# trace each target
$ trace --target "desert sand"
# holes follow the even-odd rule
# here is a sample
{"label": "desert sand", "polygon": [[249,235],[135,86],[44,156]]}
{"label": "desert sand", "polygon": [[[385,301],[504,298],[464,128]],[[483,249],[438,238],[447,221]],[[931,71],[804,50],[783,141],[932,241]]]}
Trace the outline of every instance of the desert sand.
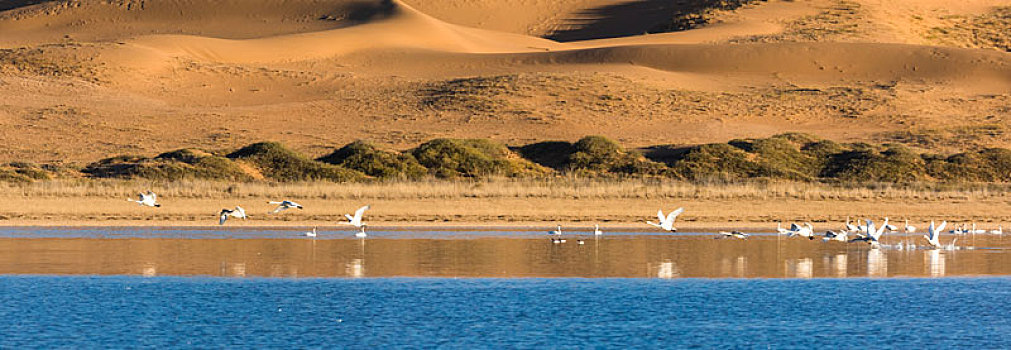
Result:
{"label": "desert sand", "polygon": [[[977,0],[960,2],[851,0],[755,1],[736,8],[708,9],[698,2],[586,0],[572,1],[354,1],[350,0],[246,1],[4,1],[0,5],[0,152],[0,161],[26,160],[51,163],[78,164],[117,154],[152,155],[164,150],[187,147],[227,149],[257,141],[280,141],[312,156],[361,138],[403,150],[435,137],[489,137],[509,144],[547,140],[573,140],[588,134],[604,134],[630,146],[719,142],[738,137],[762,137],[786,131],[807,132],[839,141],[901,142],[942,152],[1011,144],[1006,128],[1011,100],[1011,56],[999,43],[1007,28],[984,20],[1011,1]],[[656,30],[678,19],[676,13],[702,13],[709,23],[687,31]],[[989,33],[999,39],[978,41]]]}

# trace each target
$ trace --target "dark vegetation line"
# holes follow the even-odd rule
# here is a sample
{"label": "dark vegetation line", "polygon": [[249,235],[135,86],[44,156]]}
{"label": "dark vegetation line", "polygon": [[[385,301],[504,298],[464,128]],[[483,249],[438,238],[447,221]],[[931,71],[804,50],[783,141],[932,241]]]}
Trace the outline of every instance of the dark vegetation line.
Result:
{"label": "dark vegetation line", "polygon": [[810,182],[965,183],[1011,183],[1011,150],[996,148],[950,155],[919,153],[899,144],[839,143],[804,134],[790,133],[759,139],[739,139],[728,142],[690,146],[653,146],[631,151],[602,136],[587,136],[575,143],[555,141],[535,143],[511,148],[493,141],[480,139],[434,139],[406,152],[385,150],[363,141],[353,142],[317,159],[312,159],[273,142],[256,143],[227,154],[194,149],[183,149],[164,153],[154,157],[120,156],[105,159],[89,164],[82,169],[62,169],[25,163],[11,163],[0,168],[0,181],[21,182],[67,177],[166,180],[202,179],[232,181],[328,181],[332,182],[506,177],[519,178],[541,178],[561,176],[592,178],[662,178],[704,182],[770,179]]}

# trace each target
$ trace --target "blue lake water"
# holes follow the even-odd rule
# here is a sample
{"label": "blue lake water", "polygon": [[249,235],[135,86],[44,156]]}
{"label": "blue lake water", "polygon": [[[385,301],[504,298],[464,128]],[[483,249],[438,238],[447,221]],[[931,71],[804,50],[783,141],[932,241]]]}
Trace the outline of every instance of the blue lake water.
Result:
{"label": "blue lake water", "polygon": [[685,279],[677,280],[617,279],[274,279],[6,276],[0,279],[0,348],[217,348],[224,347],[271,348],[387,348],[392,347],[491,348],[514,347],[585,348],[590,347],[637,348],[732,347],[759,348],[953,348],[1011,348],[1011,278],[885,279]]}

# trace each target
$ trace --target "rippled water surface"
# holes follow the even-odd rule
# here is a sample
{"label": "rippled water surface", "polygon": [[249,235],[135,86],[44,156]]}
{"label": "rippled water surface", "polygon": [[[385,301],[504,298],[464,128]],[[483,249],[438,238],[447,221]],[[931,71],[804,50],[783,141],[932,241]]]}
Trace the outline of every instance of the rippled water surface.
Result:
{"label": "rippled water surface", "polygon": [[[888,235],[881,250],[864,245],[759,235],[746,240],[718,239],[703,233],[668,235],[610,232],[601,237],[569,235],[565,244],[554,244],[541,232],[481,231],[375,231],[365,240],[352,238],[347,231],[320,232],[318,239],[308,239],[298,230],[116,229],[0,228],[0,322],[0,348],[246,347],[306,348],[446,347],[450,348],[555,347],[647,347],[850,348],[931,347],[1009,348],[1011,330],[1011,240],[996,236],[960,236],[954,250],[926,250],[919,236]],[[945,245],[956,237],[943,236]]]}

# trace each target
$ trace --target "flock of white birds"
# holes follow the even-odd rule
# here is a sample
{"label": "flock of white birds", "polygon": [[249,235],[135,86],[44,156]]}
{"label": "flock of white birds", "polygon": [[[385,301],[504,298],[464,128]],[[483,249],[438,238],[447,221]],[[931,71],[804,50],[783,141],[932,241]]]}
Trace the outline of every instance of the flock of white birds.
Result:
{"label": "flock of white birds", "polygon": [[[853,224],[848,217],[841,230],[828,230],[822,235],[824,242],[836,241],[841,242],[865,242],[875,249],[881,248],[880,239],[885,233],[892,232],[916,233],[917,229],[906,220],[902,228],[892,225],[886,216],[881,226],[876,226],[875,222],[868,219],[862,224],[858,222]],[[941,246],[940,236],[948,222],[944,221],[937,225],[931,221],[923,238],[928,242],[927,248],[933,249],[942,248],[954,250],[957,237],[947,246]],[[798,224],[793,222],[789,228],[783,228],[781,222],[776,229],[778,234],[790,237],[802,237],[813,240],[819,236],[810,223]],[[678,208],[665,215],[661,209],[657,213],[658,222],[646,221],[648,225],[670,232],[677,232],[675,225],[678,216],[684,212],[684,208]],[[360,230],[354,235],[359,238],[367,237],[365,230],[367,225],[363,220],[364,214],[371,206],[365,205],[356,210],[353,214],[345,214],[346,220],[337,224],[352,226]],[[970,234],[986,234],[1003,235],[1002,224],[992,231],[978,229],[974,222],[970,226],[963,224],[956,225],[949,233],[957,235]],[[249,218],[242,206],[237,206],[233,209],[222,209],[219,213],[219,225],[224,225],[230,217],[245,220]],[[138,194],[138,199],[126,199],[142,206],[161,207],[153,190]],[[289,200],[270,201],[267,203],[277,206],[267,214],[278,214],[289,209],[303,209],[302,205]],[[739,231],[721,231],[716,238],[729,238],[746,239],[752,235]],[[556,230],[548,232],[554,244],[566,243],[561,225],[557,225]],[[604,235],[599,226],[595,225],[592,234],[596,236]],[[317,238],[317,228],[313,227],[312,231],[304,233],[309,237]],[[918,248],[915,244],[906,243],[903,248],[910,249]],[[577,239],[579,245],[585,244],[585,240]],[[850,235],[854,236],[851,240]]]}
{"label": "flock of white birds", "polygon": [[[367,237],[365,230],[367,225],[363,220],[364,213],[371,207],[367,205],[357,209],[353,214],[344,214],[348,221],[339,222],[339,224],[352,226],[359,229],[355,236],[361,238]],[[235,206],[234,210],[226,208],[221,210],[218,215],[219,219],[219,225],[224,225],[230,217],[238,219],[247,220],[248,216],[245,210],[240,206]],[[129,201],[137,203],[141,206],[156,207],[162,207],[157,198],[157,194],[150,190],[139,194],[137,199],[126,199]],[[302,205],[290,200],[284,200],[282,201],[268,201],[268,204],[277,205],[274,209],[267,214],[279,214],[284,211],[290,209],[305,209]],[[304,233],[309,237],[317,237],[317,229],[315,226],[311,231]]]}

